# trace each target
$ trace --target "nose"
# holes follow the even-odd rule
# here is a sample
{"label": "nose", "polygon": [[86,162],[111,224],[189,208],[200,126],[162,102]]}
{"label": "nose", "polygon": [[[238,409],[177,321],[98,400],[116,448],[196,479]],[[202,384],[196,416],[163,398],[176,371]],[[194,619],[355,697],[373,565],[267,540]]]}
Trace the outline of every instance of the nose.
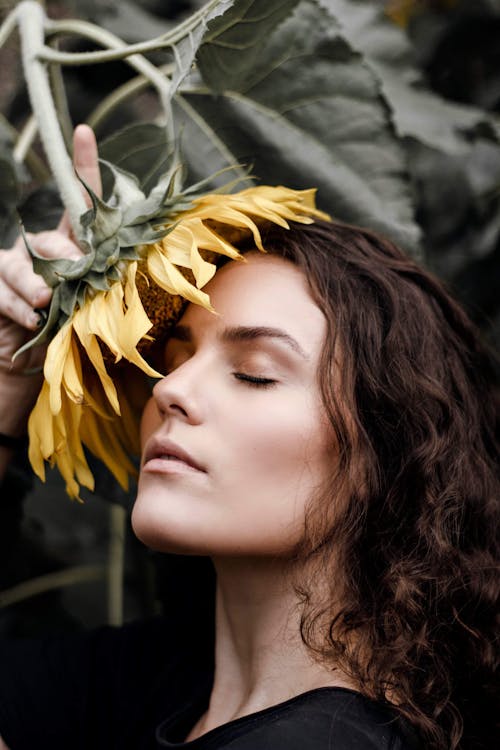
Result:
{"label": "nose", "polygon": [[203,387],[203,375],[199,368],[193,364],[193,357],[156,383],[153,389],[153,399],[162,418],[173,417],[191,424],[198,424],[202,422],[202,408],[200,388],[200,383]]}

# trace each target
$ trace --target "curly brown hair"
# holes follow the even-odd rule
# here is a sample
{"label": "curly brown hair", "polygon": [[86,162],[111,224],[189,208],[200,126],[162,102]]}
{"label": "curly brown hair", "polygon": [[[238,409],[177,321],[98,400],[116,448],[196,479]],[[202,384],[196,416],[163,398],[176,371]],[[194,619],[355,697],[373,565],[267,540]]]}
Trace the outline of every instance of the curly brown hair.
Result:
{"label": "curly brown hair", "polygon": [[498,415],[494,367],[476,329],[440,282],[388,241],[367,230],[337,223],[317,222],[309,226],[293,225],[289,231],[271,228],[263,240],[267,251],[292,261],[304,272],[315,300],[326,316],[328,331],[319,375],[323,401],[336,436],[338,455],[327,486],[308,510],[307,533],[296,555],[303,575],[296,587],[303,601],[302,639],[317,657],[348,672],[367,696],[389,703],[416,728],[426,748],[437,750],[483,750],[492,746],[494,717],[493,678],[497,655],[494,644],[496,604],[499,596],[497,539],[499,486]]}

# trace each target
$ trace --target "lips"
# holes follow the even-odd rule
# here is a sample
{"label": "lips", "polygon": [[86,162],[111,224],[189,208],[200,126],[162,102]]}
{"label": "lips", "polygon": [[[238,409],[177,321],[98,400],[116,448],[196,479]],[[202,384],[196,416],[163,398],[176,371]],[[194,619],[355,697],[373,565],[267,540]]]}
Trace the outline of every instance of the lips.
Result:
{"label": "lips", "polygon": [[169,440],[153,439],[147,444],[144,457],[144,466],[150,461],[157,459],[164,461],[175,461],[183,463],[188,467],[197,471],[206,473],[206,469],[199,463],[195,460],[193,456],[176,444]]}

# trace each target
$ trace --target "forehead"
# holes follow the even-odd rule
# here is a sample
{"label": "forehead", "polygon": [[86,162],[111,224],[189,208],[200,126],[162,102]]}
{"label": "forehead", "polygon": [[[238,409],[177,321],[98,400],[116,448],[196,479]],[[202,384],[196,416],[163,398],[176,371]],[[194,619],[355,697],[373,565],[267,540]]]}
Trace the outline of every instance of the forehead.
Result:
{"label": "forehead", "polygon": [[192,329],[194,335],[207,331],[221,331],[224,327],[245,326],[277,327],[294,337],[306,351],[313,353],[322,346],[326,328],[324,315],[313,300],[304,275],[300,269],[290,262],[279,257],[252,252],[245,255],[245,261],[231,261],[218,270],[215,276],[204,289],[210,296],[211,302],[216,311],[215,315],[196,305],[189,304],[180,322]]}

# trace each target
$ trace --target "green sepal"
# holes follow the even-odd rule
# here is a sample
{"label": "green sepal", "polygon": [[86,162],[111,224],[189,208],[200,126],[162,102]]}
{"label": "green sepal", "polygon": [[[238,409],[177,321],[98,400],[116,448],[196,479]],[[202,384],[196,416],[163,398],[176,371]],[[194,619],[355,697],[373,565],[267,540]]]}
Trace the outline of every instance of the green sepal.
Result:
{"label": "green sepal", "polygon": [[46,342],[53,338],[56,331],[55,329],[57,325],[57,331],[66,322],[67,318],[61,311],[60,300],[61,302],[61,291],[59,286],[54,288],[46,321],[42,329],[32,339],[27,342],[15,352],[12,358],[14,360],[21,354],[32,347]]}
{"label": "green sepal", "polygon": [[138,179],[135,175],[124,170],[101,158],[98,162],[110,171],[113,178],[113,186],[111,194],[118,203],[123,206],[131,205],[145,198],[143,191],[140,188]]}
{"label": "green sepal", "polygon": [[39,256],[30,245],[25,236],[25,242],[32,258],[34,270],[41,275],[53,291],[47,320],[41,331],[18,351],[16,355],[37,344],[49,340],[74,313],[76,306],[82,307],[88,300],[90,294],[108,291],[113,284],[122,278],[124,270],[120,263],[141,260],[144,254],[141,248],[162,239],[178,225],[178,214],[193,207],[193,202],[209,184],[212,178],[203,180],[183,190],[184,169],[176,159],[146,197],[134,175],[106,161],[102,161],[107,177],[111,176],[112,182],[111,192],[107,201],[100,198],[82,178],[78,177],[88,194],[92,205],[80,217],[80,228],[78,242],[84,253],[80,259],[55,258],[50,259]]}
{"label": "green sepal", "polygon": [[60,285],[58,288],[60,295],[60,300],[59,304],[60,308],[68,318],[72,315],[77,301],[78,292],[81,285],[80,279],[75,281],[67,282]]}
{"label": "green sepal", "polygon": [[113,207],[100,198],[85,182],[79,175],[78,178],[85,188],[91,198],[92,206],[89,218],[89,211],[82,215],[80,221],[83,227],[91,229],[92,233],[98,244],[102,241],[112,237],[118,230],[122,224],[123,216],[122,210],[118,207]]}
{"label": "green sepal", "polygon": [[127,225],[137,225],[152,221],[162,209],[167,201],[171,199],[172,184],[175,180],[176,170],[174,173],[167,176],[168,180],[162,180],[150,193],[147,198],[130,207],[125,213],[124,219]]}
{"label": "green sepal", "polygon": [[76,260],[65,258],[47,258],[38,254],[34,249],[30,243],[22,225],[21,226],[21,231],[26,248],[32,259],[33,267],[34,271],[42,276],[47,285],[53,288],[60,284],[62,279],[74,279],[81,278],[92,265],[92,257],[84,256]]}
{"label": "green sepal", "polygon": [[120,260],[131,260],[129,261],[141,260],[141,255],[136,246],[132,246],[126,247],[122,247],[120,251]]}
{"label": "green sepal", "polygon": [[[108,291],[114,279],[110,281],[108,275],[95,271],[90,271],[87,275],[85,280],[86,282],[86,287],[92,289],[96,291]],[[80,297],[79,300],[80,303]]]}
{"label": "green sepal", "polygon": [[100,243],[96,250],[94,263],[91,270],[101,272],[101,273],[105,272],[119,260],[120,254],[120,246],[117,235],[113,234],[108,238]]}
{"label": "green sepal", "polygon": [[[130,226],[128,227],[122,227],[119,232],[120,245],[126,248],[146,244],[150,244],[160,240],[166,235],[165,229],[155,230],[151,227],[138,227]],[[121,250],[120,257],[122,258],[125,256]],[[139,259],[139,255],[138,257],[132,259]]]}

